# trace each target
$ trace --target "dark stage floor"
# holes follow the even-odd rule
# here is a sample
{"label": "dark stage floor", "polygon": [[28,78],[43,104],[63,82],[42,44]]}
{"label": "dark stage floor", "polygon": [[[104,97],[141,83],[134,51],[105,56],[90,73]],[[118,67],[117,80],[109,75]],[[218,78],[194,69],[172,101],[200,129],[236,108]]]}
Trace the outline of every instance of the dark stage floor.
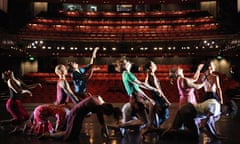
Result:
{"label": "dark stage floor", "polygon": [[[223,116],[217,123],[217,129],[218,133],[227,137],[226,139],[217,140],[213,141],[204,133],[200,135],[199,141],[185,141],[169,139],[167,140],[159,139],[158,135],[154,134],[147,134],[147,135],[144,141],[140,139],[139,131],[130,131],[122,138],[119,133],[112,130],[110,130],[111,136],[108,140],[101,137],[100,126],[94,114],[84,120],[84,126],[81,132],[85,134],[79,135],[79,139],[73,142],[65,142],[61,140],[51,139],[39,139],[33,136],[29,136],[21,134],[10,135],[7,131],[0,130],[0,144],[33,144],[31,143],[38,144],[67,144],[71,143],[76,144],[188,144],[192,143],[199,144],[240,144],[240,132],[239,134],[240,126],[240,113],[234,119],[230,119]],[[174,117],[177,108],[175,103],[170,108],[170,118],[161,126],[166,129],[171,123]],[[0,120],[10,118],[9,114],[5,110],[5,104],[3,101],[1,104],[0,111],[1,115]],[[26,108],[31,112],[36,105],[37,104],[25,104]],[[110,117],[106,117],[107,123],[111,123],[112,121]],[[117,106],[121,106],[123,104],[116,104]]]}

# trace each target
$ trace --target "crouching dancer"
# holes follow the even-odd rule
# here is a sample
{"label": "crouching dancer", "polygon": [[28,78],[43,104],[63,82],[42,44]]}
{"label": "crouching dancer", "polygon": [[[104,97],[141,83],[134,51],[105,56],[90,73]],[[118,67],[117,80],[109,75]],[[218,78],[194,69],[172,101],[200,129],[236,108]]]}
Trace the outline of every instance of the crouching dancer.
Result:
{"label": "crouching dancer", "polygon": [[52,134],[47,133],[42,135],[41,138],[62,138],[65,140],[77,140],[81,130],[84,118],[86,117],[89,112],[95,113],[97,116],[98,120],[101,125],[101,130],[103,137],[108,138],[109,134],[106,124],[105,125],[104,115],[113,115],[116,120],[119,120],[121,116],[121,110],[118,108],[113,107],[113,105],[109,103],[105,103],[102,98],[101,96],[92,96],[90,95],[81,101],[72,108],[69,114],[67,119],[66,128],[64,131],[60,131]]}

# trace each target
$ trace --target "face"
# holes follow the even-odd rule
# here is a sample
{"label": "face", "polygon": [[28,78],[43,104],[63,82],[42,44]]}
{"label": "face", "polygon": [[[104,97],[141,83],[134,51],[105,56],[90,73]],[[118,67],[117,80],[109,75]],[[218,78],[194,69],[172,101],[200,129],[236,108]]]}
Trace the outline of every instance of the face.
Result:
{"label": "face", "polygon": [[67,70],[65,66],[64,65],[60,65],[57,69],[56,72],[57,74],[62,75],[66,75],[67,74]]}
{"label": "face", "polygon": [[215,71],[216,67],[215,69],[215,66],[213,62],[211,62],[208,69],[210,70],[208,71]]}
{"label": "face", "polygon": [[73,62],[72,65],[73,68],[76,69],[78,68],[78,64],[75,62]]}
{"label": "face", "polygon": [[67,70],[65,66],[63,65],[61,68],[63,74],[66,75],[67,74]]}
{"label": "face", "polygon": [[130,69],[132,65],[130,62],[131,61],[125,60],[124,61],[124,65],[125,69],[130,70]]}
{"label": "face", "polygon": [[183,69],[179,67],[178,68],[176,72],[177,75],[182,75],[183,73]]}
{"label": "face", "polygon": [[153,71],[153,72],[157,70],[157,66],[152,60],[151,62],[151,66],[150,67],[151,71]]}
{"label": "face", "polygon": [[12,77],[13,77],[13,72],[9,70],[7,71],[5,71],[2,75],[2,79],[4,79],[6,81]]}

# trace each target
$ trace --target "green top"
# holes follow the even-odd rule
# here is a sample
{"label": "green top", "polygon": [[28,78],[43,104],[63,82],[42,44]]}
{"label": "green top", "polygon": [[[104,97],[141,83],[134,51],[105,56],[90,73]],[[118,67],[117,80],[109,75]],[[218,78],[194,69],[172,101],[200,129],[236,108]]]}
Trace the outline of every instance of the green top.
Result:
{"label": "green top", "polygon": [[137,79],[136,77],[133,73],[126,71],[125,70],[122,74],[122,79],[125,89],[130,97],[131,96],[132,96],[133,93],[139,91],[140,89],[138,84],[137,84],[133,82]]}

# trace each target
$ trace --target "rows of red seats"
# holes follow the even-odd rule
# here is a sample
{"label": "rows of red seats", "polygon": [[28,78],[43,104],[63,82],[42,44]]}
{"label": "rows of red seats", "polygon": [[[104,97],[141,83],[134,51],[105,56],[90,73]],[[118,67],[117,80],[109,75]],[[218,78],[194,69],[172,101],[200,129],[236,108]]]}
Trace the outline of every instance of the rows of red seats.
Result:
{"label": "rows of red seats", "polygon": [[217,34],[220,27],[214,17],[208,13],[203,11],[195,10],[187,10],[185,11],[159,12],[148,12],[140,13],[142,12],[127,13],[105,12],[80,12],[82,13],[76,12],[76,14],[80,16],[76,18],[72,18],[73,11],[70,16],[66,13],[62,12],[64,14],[57,17],[39,16],[34,19],[21,30],[21,35],[25,37],[38,36],[40,37],[39,32],[46,32],[45,37],[57,38],[67,34],[69,38],[81,40],[122,40],[120,39],[129,40],[152,40],[167,39],[171,37],[179,37],[191,35],[205,36],[206,34],[211,35]]}

